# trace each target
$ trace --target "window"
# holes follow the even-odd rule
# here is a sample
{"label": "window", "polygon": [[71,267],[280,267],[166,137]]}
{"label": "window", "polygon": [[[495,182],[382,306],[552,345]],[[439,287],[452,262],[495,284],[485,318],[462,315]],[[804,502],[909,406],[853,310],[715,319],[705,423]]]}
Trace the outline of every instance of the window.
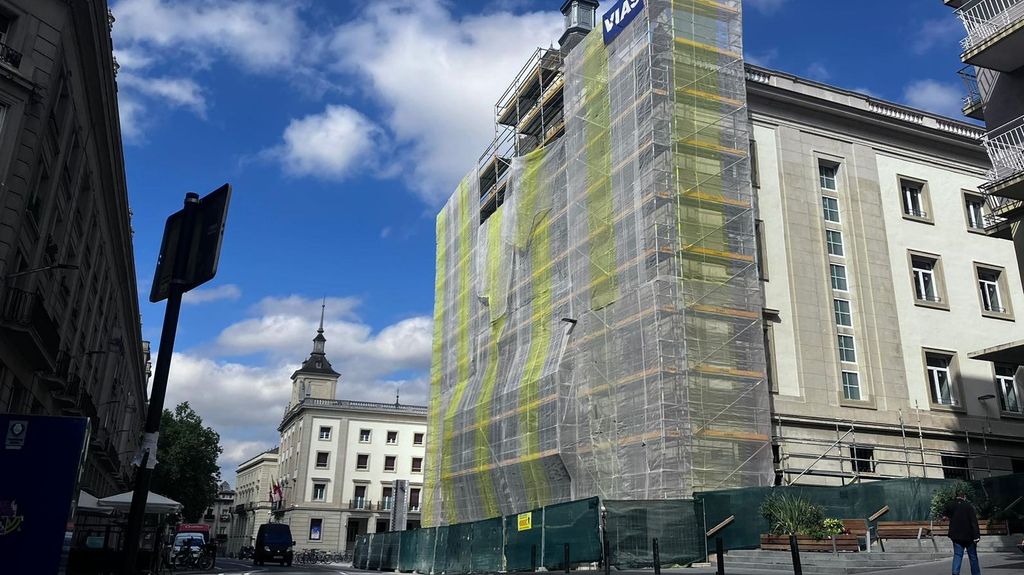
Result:
{"label": "window", "polygon": [[875,473],[875,465],[873,448],[853,446],[850,450],[853,467],[857,473]]}
{"label": "window", "polygon": [[839,207],[837,198],[827,196],[822,196],[824,219],[829,222],[840,223]]}
{"label": "window", "polygon": [[981,197],[968,194],[965,194],[964,196],[967,225],[970,230],[984,230],[985,225],[983,211],[984,201]]}
{"label": "window", "polygon": [[843,398],[848,400],[859,401],[862,399],[858,373],[843,371],[842,374]]}
{"label": "window", "polygon": [[331,438],[332,428],[328,426],[321,426],[319,429],[319,440],[330,440]]}
{"label": "window", "polygon": [[376,533],[384,533],[389,531],[389,519],[378,519],[376,522]]}
{"label": "window", "polygon": [[826,230],[826,237],[828,252],[831,256],[844,257],[844,247],[841,232],[832,230]]}
{"label": "window", "polygon": [[1003,272],[1001,268],[992,267],[975,264],[975,268],[979,289],[980,301],[983,311],[983,315],[1001,317],[1005,318],[1011,314],[1009,303],[1009,299],[1004,299],[1003,294],[1008,293]]}
{"label": "window", "polygon": [[838,345],[841,362],[856,363],[856,357],[854,341],[854,337],[847,335],[838,335]]}
{"label": "window", "polygon": [[932,402],[938,405],[954,406],[957,404],[955,391],[953,385],[951,366],[953,359],[951,355],[935,352],[926,352],[927,375]]}
{"label": "window", "polygon": [[356,469],[359,470],[368,470],[369,454],[358,454],[357,456]]}
{"label": "window", "polygon": [[834,313],[836,324],[842,327],[853,327],[851,309],[849,300],[838,299],[834,299]]}
{"label": "window", "polygon": [[396,456],[385,456],[384,471],[391,472],[395,472],[396,460]]}
{"label": "window", "polygon": [[309,536],[309,540],[317,541],[321,540],[322,534],[322,528],[323,520],[320,518],[310,518]]}
{"label": "window", "polygon": [[388,510],[392,509],[393,503],[393,488],[389,486],[382,487],[382,497],[381,504],[382,510]]}
{"label": "window", "polygon": [[414,433],[414,437],[413,442],[414,445],[423,445],[424,441],[424,433],[420,432],[416,432],[418,433]]}
{"label": "window", "polygon": [[915,297],[918,303],[942,303],[941,288],[938,280],[939,276],[939,262],[937,258],[932,257],[921,254],[911,254],[912,277]]}
{"label": "window", "polygon": [[326,483],[314,483],[313,488],[312,497],[313,501],[325,501],[326,497]]}
{"label": "window", "polygon": [[365,501],[366,495],[366,485],[356,485],[354,491],[355,502],[358,503]]}
{"label": "window", "polygon": [[6,14],[0,13],[0,43],[8,44],[8,36],[10,29],[11,25],[14,19]]}
{"label": "window", "polygon": [[839,291],[848,291],[848,282],[846,272],[846,268],[844,265],[834,264],[830,264],[832,289]]}
{"label": "window", "polygon": [[1011,461],[1011,472],[1015,474],[1020,473],[1024,473],[1024,459],[1013,458]]}
{"label": "window", "polygon": [[394,445],[398,443],[398,431],[388,431],[386,437],[386,443],[390,445]]}
{"label": "window", "polygon": [[837,191],[836,179],[838,167],[833,165],[819,164],[819,175],[820,185],[823,190]]}
{"label": "window", "polygon": [[371,439],[371,431],[368,429],[360,429],[359,436],[359,443],[370,443]]}
{"label": "window", "polygon": [[316,468],[327,468],[329,464],[329,452],[317,452],[316,456],[316,460],[315,464]]}
{"label": "window", "polygon": [[903,209],[904,215],[914,218],[927,219],[928,215],[925,209],[924,184],[919,182],[902,179],[900,181]]}
{"label": "window", "polygon": [[941,458],[943,469],[943,474],[945,479],[960,479],[969,481],[971,476],[968,459],[965,457],[943,455]]}
{"label": "window", "polygon": [[1015,382],[1015,377],[1016,367],[1011,365],[1001,364],[995,366],[997,383],[999,389],[1000,403],[1001,408],[1004,412],[1017,413],[1022,413],[1022,408],[1019,391]]}
{"label": "window", "polygon": [[412,464],[411,469],[413,473],[422,473],[422,468],[423,458],[418,457],[414,457],[412,460]]}
{"label": "window", "polygon": [[759,219],[755,219],[755,235],[757,250],[757,263],[760,281],[769,281],[765,248],[766,244],[765,239],[764,222]]}
{"label": "window", "polygon": [[420,488],[410,488],[409,501],[409,509],[412,511],[419,511],[420,507]]}

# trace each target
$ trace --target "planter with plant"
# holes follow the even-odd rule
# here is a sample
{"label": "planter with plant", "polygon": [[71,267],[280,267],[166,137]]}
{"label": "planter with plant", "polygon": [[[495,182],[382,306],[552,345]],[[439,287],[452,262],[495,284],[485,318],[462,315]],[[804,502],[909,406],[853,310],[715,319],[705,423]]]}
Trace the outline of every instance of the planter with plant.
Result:
{"label": "planter with plant", "polygon": [[775,492],[769,495],[761,505],[760,512],[769,524],[769,533],[761,535],[761,549],[789,550],[789,535],[796,535],[798,544],[801,550],[814,551],[856,551],[860,549],[857,536],[848,534],[841,519],[826,518],[823,508],[805,499]]}

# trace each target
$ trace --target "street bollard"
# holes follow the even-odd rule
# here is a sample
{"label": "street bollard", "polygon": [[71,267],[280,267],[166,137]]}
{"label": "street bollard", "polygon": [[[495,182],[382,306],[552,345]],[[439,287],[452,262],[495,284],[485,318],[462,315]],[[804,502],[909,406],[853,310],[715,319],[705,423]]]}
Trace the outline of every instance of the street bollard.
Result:
{"label": "street bollard", "polygon": [[537,546],[532,544],[531,549],[531,571],[536,573],[538,564],[537,563]]}
{"label": "street bollard", "polygon": [[660,553],[658,539],[653,537],[652,542],[653,559],[654,567],[654,571],[655,575],[661,575],[661,570]]}
{"label": "street bollard", "polygon": [[604,570],[604,575],[610,575],[610,544],[606,536],[603,542],[603,552],[604,560],[603,564]]}
{"label": "street bollard", "polygon": [[794,575],[802,575],[802,569],[800,560],[799,549],[797,541],[797,536],[793,534],[789,535]]}
{"label": "street bollard", "polygon": [[717,575],[725,575],[724,558],[724,545],[722,537],[716,537],[716,547],[717,569]]}
{"label": "street bollard", "polygon": [[564,572],[569,575],[571,566],[570,559],[570,546],[567,542],[564,546]]}

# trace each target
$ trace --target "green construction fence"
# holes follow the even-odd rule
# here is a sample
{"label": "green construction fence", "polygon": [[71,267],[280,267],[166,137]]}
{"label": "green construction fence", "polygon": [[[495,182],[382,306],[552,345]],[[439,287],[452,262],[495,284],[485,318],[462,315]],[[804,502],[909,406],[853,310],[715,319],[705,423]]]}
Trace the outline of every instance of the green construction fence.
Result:
{"label": "green construction fence", "polygon": [[[761,504],[770,493],[779,492],[806,499],[823,507],[827,517],[866,520],[885,507],[889,508],[880,521],[929,521],[930,504],[935,491],[950,484],[950,480],[911,478],[873,481],[839,487],[797,486],[755,487],[696,493],[694,499],[641,501],[587,499],[543,507],[520,514],[446,526],[358,536],[354,547],[353,566],[361,569],[457,575],[472,573],[522,572],[541,566],[551,570],[564,570],[567,544],[570,566],[607,561],[618,568],[653,567],[653,542],[657,538],[661,565],[685,565],[705,559],[709,549],[705,533],[731,516],[735,519],[715,536],[722,537],[725,549],[756,548],[769,527],[759,512]],[[1024,522],[1024,473],[980,479],[972,482],[987,511],[1010,523],[1012,532],[1019,531]],[[602,540],[607,541],[607,553],[603,549]]]}

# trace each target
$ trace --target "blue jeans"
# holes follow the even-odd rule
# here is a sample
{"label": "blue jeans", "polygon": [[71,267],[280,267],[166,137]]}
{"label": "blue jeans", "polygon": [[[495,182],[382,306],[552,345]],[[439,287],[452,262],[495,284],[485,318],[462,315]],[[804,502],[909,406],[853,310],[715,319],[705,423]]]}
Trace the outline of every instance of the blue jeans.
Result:
{"label": "blue jeans", "polygon": [[952,575],[960,575],[961,566],[965,549],[966,549],[969,559],[972,575],[981,575],[981,570],[977,554],[977,546],[975,542],[972,542],[966,547],[956,542],[953,542],[954,550],[954,555],[952,565]]}

